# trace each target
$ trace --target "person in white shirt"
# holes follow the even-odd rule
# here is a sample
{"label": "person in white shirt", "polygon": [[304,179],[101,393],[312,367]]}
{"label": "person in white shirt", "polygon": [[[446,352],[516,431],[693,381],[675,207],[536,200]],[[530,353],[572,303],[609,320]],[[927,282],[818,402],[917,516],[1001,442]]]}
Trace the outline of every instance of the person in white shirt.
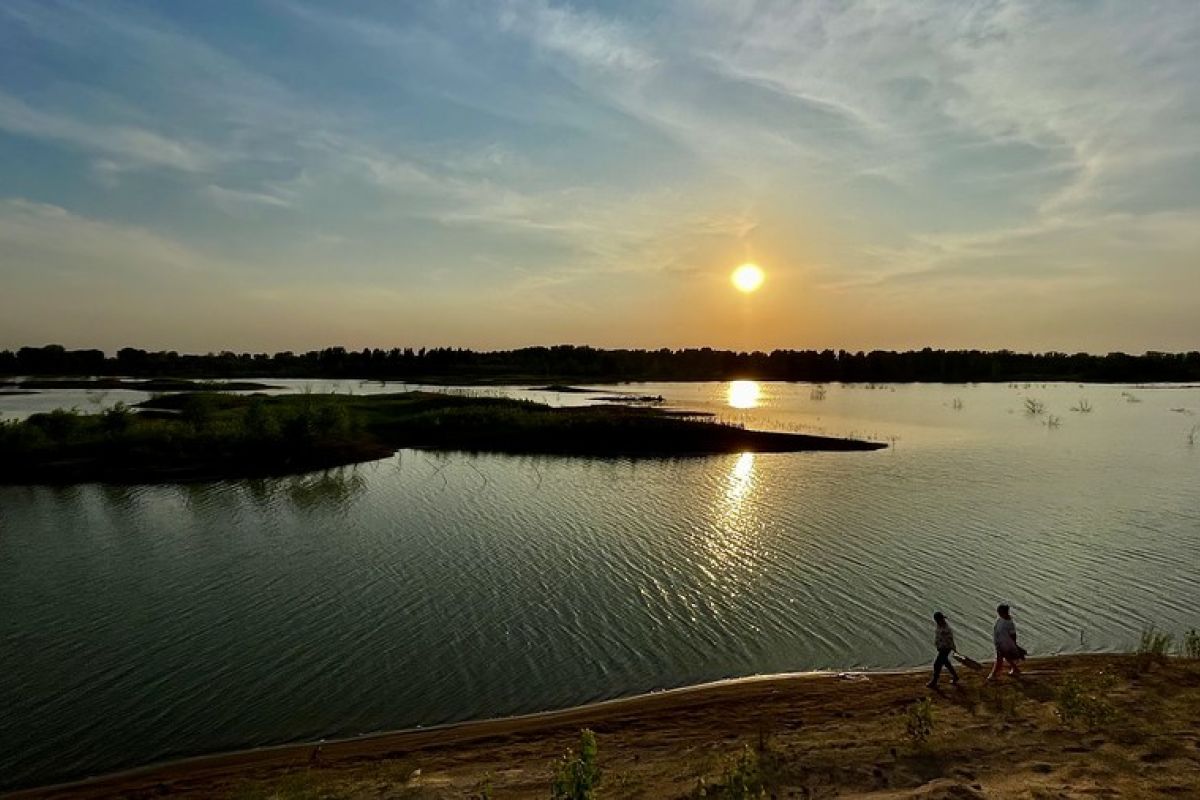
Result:
{"label": "person in white shirt", "polygon": [[927,688],[936,689],[943,667],[950,673],[952,685],[957,685],[959,681],[958,675],[950,661],[949,657],[951,653],[957,651],[953,632],[944,614],[939,611],[934,613],[933,617],[936,624],[934,640],[934,644],[938,654],[933,666],[933,679],[927,684]]}
{"label": "person in white shirt", "polygon": [[987,680],[992,681],[999,677],[1004,663],[1007,662],[1011,666],[1007,673],[1015,677],[1020,675],[1020,669],[1017,663],[1025,658],[1026,652],[1017,642],[1017,635],[1015,623],[1011,616],[1009,604],[1002,604],[997,607],[998,618],[995,623],[993,636],[996,653],[995,663]]}

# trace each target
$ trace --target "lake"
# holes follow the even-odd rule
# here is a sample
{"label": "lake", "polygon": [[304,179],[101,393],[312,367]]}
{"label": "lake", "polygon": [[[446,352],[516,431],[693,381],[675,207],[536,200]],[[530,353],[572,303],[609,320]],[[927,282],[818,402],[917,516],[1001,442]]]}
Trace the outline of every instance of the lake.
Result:
{"label": "lake", "polygon": [[[996,602],[1011,601],[1022,641],[1033,655],[1130,648],[1150,622],[1179,636],[1200,620],[1200,388],[1096,385],[826,385],[737,382],[620,385],[604,391],[648,395],[753,427],[878,439],[892,446],[877,452],[741,455],[644,461],[450,454],[405,450],[386,460],[293,478],[170,486],[0,487],[0,788],[50,782],[183,755],[535,711],[730,677],[790,671],[912,667],[932,661],[932,611],[948,614],[963,652],[985,659]],[[0,398],[0,417],[11,418],[58,406],[101,407],[137,393],[50,392]],[[489,387],[457,391],[532,397],[559,404],[593,402],[593,395]],[[314,390],[399,391],[402,385],[312,382]],[[306,382],[267,380],[293,392]]]}

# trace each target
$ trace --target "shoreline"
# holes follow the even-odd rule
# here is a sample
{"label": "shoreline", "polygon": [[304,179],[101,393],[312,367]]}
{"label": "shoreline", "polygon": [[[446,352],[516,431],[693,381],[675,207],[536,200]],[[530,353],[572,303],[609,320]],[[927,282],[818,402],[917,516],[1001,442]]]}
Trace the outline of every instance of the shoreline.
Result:
{"label": "shoreline", "polygon": [[492,728],[504,729],[560,725],[577,716],[587,717],[626,706],[640,705],[649,700],[668,699],[730,687],[759,683],[789,682],[808,678],[913,674],[924,669],[914,667],[894,670],[836,672],[829,670],[754,675],[722,679],[684,686],[651,691],[555,709],[405,728],[389,729],[352,736],[325,738],[234,749],[171,759],[62,782],[18,789],[0,797],[11,798],[42,795],[87,788],[100,783],[121,782],[163,772],[172,772],[189,766],[202,767],[243,761],[272,760],[278,755],[301,754],[307,757],[313,748],[332,749],[374,744],[384,740],[408,743],[428,736],[449,735],[466,740],[494,735]]}
{"label": "shoreline", "polygon": [[[249,786],[288,780],[370,780],[382,770],[397,773],[390,778],[400,786],[437,786],[440,793],[411,795],[416,797],[469,796],[464,790],[484,779],[498,781],[496,797],[544,797],[548,764],[568,746],[575,746],[580,727],[595,729],[603,757],[643,781],[675,787],[668,796],[687,796],[685,783],[676,779],[680,764],[702,751],[734,752],[763,734],[782,739],[797,731],[845,742],[860,739],[872,759],[890,759],[906,770],[913,766],[896,749],[903,736],[892,741],[897,715],[912,702],[930,696],[946,715],[970,704],[969,720],[978,721],[989,694],[1012,698],[1013,703],[1045,705],[1054,694],[1049,688],[1075,676],[1123,675],[1131,669],[1134,655],[1094,653],[1051,656],[1030,660],[1023,681],[1007,679],[992,687],[981,686],[982,674],[962,668],[963,686],[932,692],[924,688],[928,668],[839,672],[825,671],[744,676],[535,713],[373,733],[338,739],[299,742],[185,757],[66,782],[13,790],[13,798],[143,796],[165,793],[208,796],[238,793]],[[1175,658],[1155,671],[1129,680],[1139,704],[1142,684],[1151,679],[1196,695],[1186,708],[1193,731],[1200,718],[1200,663]],[[854,730],[863,725],[882,726],[889,738],[871,750],[872,736]],[[1005,732],[1013,728],[1013,719],[1002,718],[984,723]],[[1200,781],[1200,736],[1193,761]],[[634,796],[660,797],[655,789]],[[697,774],[714,771],[707,761]],[[1038,718],[1053,717],[1040,708]]]}

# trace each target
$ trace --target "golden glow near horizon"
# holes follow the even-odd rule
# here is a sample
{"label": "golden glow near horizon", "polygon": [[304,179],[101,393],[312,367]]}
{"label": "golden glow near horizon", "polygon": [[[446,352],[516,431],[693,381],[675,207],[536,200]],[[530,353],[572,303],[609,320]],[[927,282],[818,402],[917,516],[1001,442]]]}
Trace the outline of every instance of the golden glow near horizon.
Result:
{"label": "golden glow near horizon", "polygon": [[765,279],[765,274],[760,267],[752,263],[745,263],[736,268],[731,275],[731,281],[738,290],[744,293],[750,293],[760,289]]}
{"label": "golden glow near horizon", "polygon": [[728,404],[732,407],[738,409],[749,409],[757,407],[761,398],[761,390],[759,384],[752,380],[735,380],[730,383],[728,391]]}

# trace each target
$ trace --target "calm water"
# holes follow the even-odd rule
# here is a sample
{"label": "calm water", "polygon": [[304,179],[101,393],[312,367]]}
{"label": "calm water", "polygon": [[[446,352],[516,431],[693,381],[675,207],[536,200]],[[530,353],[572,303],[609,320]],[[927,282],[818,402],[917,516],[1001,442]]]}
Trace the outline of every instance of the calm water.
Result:
{"label": "calm water", "polygon": [[[1010,599],[1024,641],[1034,654],[1129,647],[1148,621],[1176,632],[1200,624],[1200,448],[1187,434],[1200,419],[1200,389],[1103,386],[855,386],[741,385],[713,384],[616,386],[755,426],[874,437],[894,444],[880,452],[750,455],[644,462],[450,455],[408,451],[370,465],[289,479],[167,487],[0,488],[0,785],[17,787],[187,754],[532,711],[726,677],[783,671],[920,665],[930,657],[930,612],[939,607],[952,618],[963,651],[987,655],[992,606]],[[19,417],[47,402],[47,395],[0,398],[0,412]],[[1022,407],[1026,396],[1043,401],[1047,414],[1031,418]],[[581,395],[538,394],[551,402],[582,402]],[[1070,411],[1084,397],[1095,409],[1087,414]]]}

